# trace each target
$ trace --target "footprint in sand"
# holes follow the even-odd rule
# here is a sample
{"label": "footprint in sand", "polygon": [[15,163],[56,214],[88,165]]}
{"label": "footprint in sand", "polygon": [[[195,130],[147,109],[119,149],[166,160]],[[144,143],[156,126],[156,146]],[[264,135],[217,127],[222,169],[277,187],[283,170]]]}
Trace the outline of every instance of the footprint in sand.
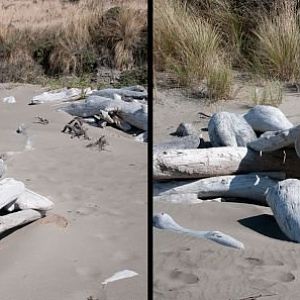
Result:
{"label": "footprint in sand", "polygon": [[177,269],[175,269],[171,271],[170,276],[173,279],[181,281],[186,284],[194,284],[198,282],[199,280],[198,276],[194,275],[196,274],[188,273],[184,272]]}

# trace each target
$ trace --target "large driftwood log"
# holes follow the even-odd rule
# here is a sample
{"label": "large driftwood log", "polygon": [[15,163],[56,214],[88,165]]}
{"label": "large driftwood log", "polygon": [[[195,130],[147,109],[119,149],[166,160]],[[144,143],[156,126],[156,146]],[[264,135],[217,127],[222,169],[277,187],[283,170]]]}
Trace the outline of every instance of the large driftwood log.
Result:
{"label": "large driftwood log", "polygon": [[195,135],[191,135],[183,137],[174,139],[170,141],[154,145],[153,148],[153,152],[164,151],[164,150],[173,149],[193,149],[198,148],[198,147],[200,143],[200,137],[199,137]]}
{"label": "large driftwood log", "polygon": [[173,218],[169,215],[165,213],[160,213],[153,216],[153,226],[160,229],[163,229],[172,231],[185,234],[194,237],[207,239],[213,241],[222,245],[239,249],[244,249],[244,244],[232,237],[219,231],[198,231],[183,227],[175,222]]}
{"label": "large driftwood log", "polygon": [[269,187],[276,185],[278,181],[262,175],[254,174],[247,174],[243,175],[220,176],[202,179],[194,181],[177,181],[162,183],[154,183],[154,195],[160,196],[176,194],[176,195],[185,194],[196,194],[199,198],[203,199],[219,197],[229,197],[250,199],[266,205],[266,198],[265,194]]}
{"label": "large driftwood log", "polygon": [[25,187],[23,183],[19,181],[17,181],[11,178],[6,178],[0,181],[0,209],[1,209],[5,207],[9,204],[13,204],[20,195],[25,191]]}
{"label": "large driftwood log", "polygon": [[256,151],[270,152],[273,151],[290,146],[290,145],[295,144],[296,138],[300,137],[300,125],[288,129],[279,131],[270,132],[266,132],[266,133],[261,135],[257,140],[250,142],[247,146],[252,149]]}
{"label": "large driftwood log", "polygon": [[147,97],[147,91],[138,91],[131,89],[125,88],[117,89],[111,88],[113,89],[105,89],[101,90],[93,91],[92,95],[96,95],[98,96],[105,97],[109,98],[114,99],[114,94],[117,94],[121,96],[126,97],[138,99],[146,99]]}
{"label": "large driftwood log", "polygon": [[242,116],[227,112],[218,112],[213,115],[210,120],[208,124],[208,132],[210,139],[211,143],[214,147],[223,146],[246,146],[250,142],[256,139],[257,137],[253,129]]}
{"label": "large driftwood log", "polygon": [[20,211],[9,214],[8,215],[0,216],[0,233],[2,233],[10,229],[29,223],[38,219],[42,218],[44,215],[43,213],[35,210],[28,209],[26,210]]}
{"label": "large driftwood log", "polygon": [[287,179],[287,180],[280,182],[269,190],[266,196],[267,202],[271,208],[275,218],[280,228],[284,233],[287,237],[293,241],[300,242],[300,181],[296,179]]}
{"label": "large driftwood log", "polygon": [[267,172],[272,171],[281,172],[285,172],[288,178],[292,177],[296,178],[300,178],[300,160],[293,149],[283,151],[279,150],[274,152],[260,154],[260,153],[244,147],[215,147],[217,148],[199,149],[167,150],[154,154],[153,159],[153,176],[155,180],[188,179],[204,178],[208,177],[256,172]]}
{"label": "large driftwood log", "polygon": [[148,115],[146,106],[135,102],[127,102],[120,100],[115,100],[97,96],[90,96],[85,102],[77,103],[73,103],[60,109],[74,116],[85,117],[89,117],[100,114],[102,110],[103,111],[110,112],[115,112],[118,116],[131,125],[143,130],[147,131],[148,121]]}
{"label": "large driftwood log", "polygon": [[258,105],[248,111],[247,113],[243,115],[246,120],[251,126],[254,130],[259,132],[272,131],[284,130],[293,127],[293,125],[279,109],[275,107],[262,105]]}

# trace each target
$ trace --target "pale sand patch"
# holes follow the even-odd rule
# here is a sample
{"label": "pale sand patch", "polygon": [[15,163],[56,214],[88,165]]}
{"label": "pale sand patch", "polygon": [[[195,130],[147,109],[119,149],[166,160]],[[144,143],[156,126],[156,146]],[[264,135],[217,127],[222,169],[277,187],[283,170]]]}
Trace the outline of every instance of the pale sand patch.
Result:
{"label": "pale sand patch", "polygon": [[[90,296],[101,299],[146,299],[147,285],[146,257],[147,253],[147,228],[146,224],[147,208],[146,188],[147,184],[146,174],[147,170],[146,144],[135,142],[133,137],[112,128],[101,129],[89,126],[88,133],[94,140],[104,134],[109,142],[107,150],[102,152],[84,147],[90,142],[71,137],[60,132],[63,127],[72,117],[62,112],[54,111],[57,107],[44,104],[32,106],[27,105],[31,97],[42,92],[41,87],[28,85],[18,86],[8,90],[8,85],[0,85],[0,152],[11,151],[20,152],[8,157],[7,162],[8,167],[6,176],[23,181],[28,188],[49,198],[55,203],[55,207],[46,218],[17,230],[0,241],[0,262],[1,300],[51,300],[55,299],[72,300],[85,300]],[[122,280],[109,284],[103,289],[100,283],[113,274],[124,269],[135,270],[139,275],[132,278]],[[32,141],[33,150],[24,151],[26,138],[15,131],[22,122],[27,126],[27,132]],[[15,104],[2,103],[3,97],[11,95],[17,99]],[[49,125],[35,124],[37,115],[49,120]]]}

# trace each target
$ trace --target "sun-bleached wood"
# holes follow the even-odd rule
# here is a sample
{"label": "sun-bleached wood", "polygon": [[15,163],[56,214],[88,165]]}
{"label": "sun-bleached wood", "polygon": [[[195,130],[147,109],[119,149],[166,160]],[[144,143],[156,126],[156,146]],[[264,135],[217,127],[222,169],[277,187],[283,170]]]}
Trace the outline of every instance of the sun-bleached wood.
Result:
{"label": "sun-bleached wood", "polygon": [[207,178],[194,181],[185,181],[159,182],[154,183],[154,195],[159,196],[174,195],[178,195],[178,202],[183,199],[183,195],[196,194],[200,199],[222,197],[229,197],[250,199],[263,204],[266,204],[266,198],[265,194],[269,187],[271,187],[277,184],[278,180],[272,179],[267,176],[256,174],[246,174],[242,175],[230,175]]}
{"label": "sun-bleached wood", "polygon": [[14,212],[3,216],[0,216],[0,233],[2,233],[10,229],[29,223],[38,219],[42,218],[44,215],[43,213],[35,210],[29,209],[25,210],[21,210],[23,211]]}
{"label": "sun-bleached wood", "polygon": [[263,172],[278,171],[286,173],[287,179],[291,177],[300,178],[300,161],[294,149],[285,150],[285,151],[280,150],[268,153],[260,153],[244,147],[213,147],[215,148],[199,149],[165,150],[155,153],[153,157],[153,176],[155,180],[188,179],[204,178],[208,177],[256,172]]}
{"label": "sun-bleached wood", "polygon": [[273,151],[290,146],[295,144],[296,138],[300,137],[300,125],[288,129],[279,131],[269,132],[260,136],[257,140],[250,142],[247,146],[252,149],[256,151],[260,151],[269,152]]}
{"label": "sun-bleached wood", "polygon": [[251,126],[254,130],[259,132],[272,131],[285,130],[294,126],[279,109],[275,107],[263,105],[257,105],[251,109],[246,113],[243,116],[246,120]]}
{"label": "sun-bleached wood", "polygon": [[277,223],[286,236],[293,241],[300,242],[300,181],[296,179],[287,179],[270,188],[266,196],[267,202],[271,208]]}
{"label": "sun-bleached wood", "polygon": [[257,137],[253,129],[242,116],[233,113],[225,112],[218,112],[213,115],[210,120],[208,124],[208,132],[211,144],[215,147],[222,146],[246,146],[250,142],[256,139]]}
{"label": "sun-bleached wood", "polygon": [[189,136],[179,137],[181,138],[176,138],[167,142],[165,142],[158,144],[153,145],[153,152],[164,151],[164,150],[173,149],[197,149],[200,143],[200,137],[195,135],[187,135]]}
{"label": "sun-bleached wood", "polygon": [[25,187],[23,183],[19,181],[17,181],[11,178],[5,178],[0,181],[0,210],[9,204],[13,204],[20,195],[25,191]]}
{"label": "sun-bleached wood", "polygon": [[171,231],[185,234],[193,237],[207,239],[228,247],[239,249],[245,249],[244,244],[232,237],[219,231],[200,231],[192,230],[188,228],[185,228],[176,223],[173,218],[169,215],[165,213],[160,213],[153,216],[153,226],[160,229],[170,230]]}

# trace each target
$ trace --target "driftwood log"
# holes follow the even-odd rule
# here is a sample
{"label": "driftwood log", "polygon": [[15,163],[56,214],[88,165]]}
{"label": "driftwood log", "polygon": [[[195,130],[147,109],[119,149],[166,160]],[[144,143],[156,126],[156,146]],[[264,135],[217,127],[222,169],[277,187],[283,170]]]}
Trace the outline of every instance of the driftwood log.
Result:
{"label": "driftwood log", "polygon": [[153,151],[154,153],[157,152],[172,149],[195,149],[199,147],[200,143],[200,137],[195,135],[189,135],[187,136],[186,136],[174,139],[170,141],[154,145],[153,147]]}
{"label": "driftwood log", "polygon": [[257,139],[251,142],[249,142],[247,146],[252,149],[256,151],[270,152],[283,148],[287,147],[291,145],[295,145],[295,143],[296,139],[300,137],[300,125],[288,129],[279,131],[267,132],[263,134]]}
{"label": "driftwood log", "polygon": [[2,233],[8,230],[19,226],[24,225],[41,218],[45,215],[43,214],[45,213],[30,209],[26,209],[28,210],[24,210],[8,214],[9,215],[0,216],[0,233]]}
{"label": "driftwood log", "polygon": [[85,117],[90,117],[96,115],[101,114],[102,111],[107,112],[114,112],[127,123],[140,129],[147,131],[148,125],[148,116],[147,107],[138,103],[134,102],[127,102],[120,100],[115,100],[97,96],[90,96],[85,102],[77,103],[73,103],[67,106],[62,108],[62,110],[74,116]]}
{"label": "driftwood log", "polygon": [[17,181],[11,178],[6,178],[0,181],[0,209],[4,208],[5,207],[10,204],[13,204],[20,195],[25,191],[25,187],[23,183],[19,181]]}
{"label": "driftwood log", "polygon": [[272,131],[285,130],[294,126],[279,109],[275,107],[262,105],[258,105],[246,112],[243,116],[246,120],[251,126],[254,130],[259,132]]}
{"label": "driftwood log", "polygon": [[244,147],[214,147],[216,148],[200,149],[166,150],[154,154],[153,161],[153,176],[155,180],[188,179],[204,178],[217,176],[248,173],[253,172],[284,172],[288,178],[292,177],[296,178],[300,178],[300,160],[293,149],[285,150],[280,150],[260,155],[260,153]]}
{"label": "driftwood log", "polygon": [[133,89],[129,87],[129,89],[127,88],[115,89],[115,88],[93,91],[92,95],[95,95],[108,98],[114,99],[114,95],[116,94],[122,96],[120,97],[125,97],[137,99],[146,99],[147,97],[147,91],[136,91],[136,88]]}
{"label": "driftwood log", "polygon": [[215,147],[222,146],[246,146],[250,142],[256,139],[257,137],[253,129],[242,116],[233,113],[225,112],[218,112],[213,115],[210,120],[208,124],[208,132],[211,144]]}
{"label": "driftwood log", "polygon": [[268,203],[280,228],[287,237],[293,241],[300,242],[300,181],[296,179],[289,179],[279,182],[278,184],[270,188],[266,196],[267,203]]}
{"label": "driftwood log", "polygon": [[266,175],[277,177],[284,180],[284,173],[265,173],[238,175],[230,175],[207,178],[194,181],[175,181],[162,183],[158,182],[154,184],[154,196],[179,195],[183,195],[178,197],[177,202],[179,202],[179,198],[183,199],[187,195],[190,202],[196,202],[192,195],[197,195],[198,198],[205,199],[220,197],[250,199],[263,204],[266,204],[266,193],[269,187],[275,186],[279,181],[275,179],[272,179]]}

